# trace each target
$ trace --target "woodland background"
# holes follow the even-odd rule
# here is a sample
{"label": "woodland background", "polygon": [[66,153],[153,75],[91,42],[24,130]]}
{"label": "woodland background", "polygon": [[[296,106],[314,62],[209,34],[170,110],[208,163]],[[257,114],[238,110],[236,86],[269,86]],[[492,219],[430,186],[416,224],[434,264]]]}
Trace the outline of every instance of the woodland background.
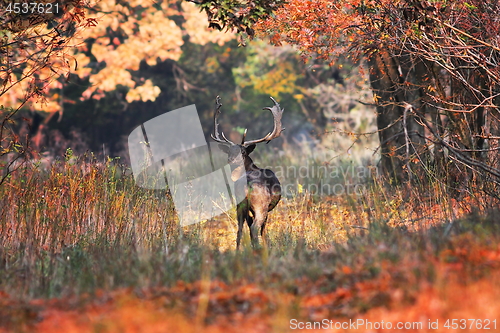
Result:
{"label": "woodland background", "polygon": [[[79,4],[89,6],[78,23],[77,18],[68,17],[64,23],[81,28],[75,35],[62,41],[63,47],[56,50],[49,48],[40,40],[32,42],[41,44],[32,46],[55,58],[39,60],[12,45],[4,50],[11,53],[8,71],[0,101],[5,108],[22,109],[16,115],[19,120],[16,125],[16,133],[29,136],[34,150],[60,157],[69,146],[77,155],[88,151],[111,156],[129,157],[125,147],[128,134],[139,124],[165,112],[191,104],[196,104],[207,136],[212,130],[213,107],[217,94],[222,97],[226,118],[223,122],[226,130],[234,138],[251,124],[251,133],[257,136],[269,128],[269,120],[260,110],[269,104],[269,95],[279,100],[287,111],[287,143],[306,141],[313,145],[321,140],[319,135],[333,129],[336,122],[345,122],[336,128],[366,132],[373,123],[373,109],[358,103],[358,99],[367,103],[372,102],[366,79],[348,58],[340,59],[337,65],[332,67],[322,61],[303,61],[297,51],[291,46],[275,48],[262,41],[251,41],[247,47],[242,47],[235,33],[224,33],[209,29],[206,15],[192,3],[180,1],[167,1],[156,4],[139,2],[125,3],[100,1],[95,4]],[[25,31],[27,37],[35,32],[42,26],[33,26],[33,31]],[[23,104],[30,90],[33,97]],[[6,22],[6,27],[24,22]],[[14,83],[23,75],[27,76],[18,84]],[[361,114],[359,118],[355,112],[349,113],[353,109]]]}

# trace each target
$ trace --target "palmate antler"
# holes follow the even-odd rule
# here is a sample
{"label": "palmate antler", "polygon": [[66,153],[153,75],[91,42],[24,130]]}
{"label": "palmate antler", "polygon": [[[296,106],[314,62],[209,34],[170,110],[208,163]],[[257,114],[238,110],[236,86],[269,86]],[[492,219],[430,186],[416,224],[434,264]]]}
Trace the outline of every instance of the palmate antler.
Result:
{"label": "palmate antler", "polygon": [[[214,131],[211,135],[211,138],[215,141],[220,143],[234,145],[234,143],[226,138],[223,132],[222,131],[220,135],[219,132],[218,116],[220,115],[221,111],[220,109],[222,105],[220,96],[217,96],[216,99],[214,114]],[[222,135],[222,140],[221,138]]]}
{"label": "palmate antler", "polygon": [[[272,113],[274,121],[274,127],[272,131],[262,138],[260,139],[245,141],[247,130],[246,128],[242,138],[241,145],[246,146],[263,142],[268,142],[280,136],[281,132],[285,130],[282,126],[281,120],[284,109],[282,109],[277,101],[272,97],[270,97],[274,103],[274,107],[264,107],[263,110],[268,110]],[[219,132],[218,116],[220,115],[221,111],[220,109],[222,105],[220,101],[220,96],[217,96],[216,99],[214,117],[214,133],[210,135],[214,141],[225,144],[234,145],[235,143],[226,138],[223,132]]]}
{"label": "palmate antler", "polygon": [[274,121],[274,126],[273,131],[269,133],[264,137],[260,139],[255,140],[245,141],[246,134],[247,130],[246,129],[242,139],[242,146],[246,146],[266,141],[266,143],[280,136],[281,132],[285,130],[282,126],[281,120],[284,109],[282,109],[277,101],[272,97],[270,97],[274,103],[274,107],[264,107],[263,110],[268,110],[272,113]]}

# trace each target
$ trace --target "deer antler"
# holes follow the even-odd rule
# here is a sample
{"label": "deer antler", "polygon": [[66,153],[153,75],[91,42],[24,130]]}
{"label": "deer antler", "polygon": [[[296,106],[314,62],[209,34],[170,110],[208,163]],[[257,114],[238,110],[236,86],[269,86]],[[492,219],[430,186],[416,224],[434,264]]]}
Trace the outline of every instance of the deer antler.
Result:
{"label": "deer antler", "polygon": [[274,103],[274,107],[264,107],[263,110],[269,110],[273,114],[274,122],[274,126],[273,131],[269,133],[264,137],[260,139],[248,141],[245,141],[246,133],[246,129],[243,136],[242,143],[243,146],[246,146],[266,141],[268,142],[280,136],[281,132],[285,130],[282,126],[281,120],[284,109],[282,109],[277,101],[272,97],[270,97]]}
{"label": "deer antler", "polygon": [[[221,109],[220,111],[222,105],[220,96],[217,96],[216,99],[214,114],[214,131],[211,135],[211,138],[215,141],[220,143],[234,145],[234,143],[226,138],[223,132],[219,133],[218,115],[219,116],[221,112]],[[221,138],[222,135],[222,140]]]}

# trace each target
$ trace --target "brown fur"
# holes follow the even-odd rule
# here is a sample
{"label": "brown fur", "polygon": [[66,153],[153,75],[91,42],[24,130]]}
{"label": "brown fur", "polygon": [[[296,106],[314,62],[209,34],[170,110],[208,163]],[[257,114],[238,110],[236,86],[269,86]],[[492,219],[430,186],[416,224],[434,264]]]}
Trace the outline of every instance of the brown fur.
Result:
{"label": "brown fur", "polygon": [[237,248],[239,248],[241,240],[244,222],[246,221],[250,229],[250,233],[253,247],[258,246],[258,233],[260,228],[261,236],[264,236],[264,232],[269,212],[277,205],[281,197],[281,186],[275,174],[270,169],[261,169],[255,165],[249,155],[255,148],[257,143],[268,142],[278,137],[284,129],[281,124],[282,115],[284,110],[280,106],[278,102],[271,97],[275,106],[263,108],[272,112],[274,126],[273,130],[263,137],[255,140],[245,141],[246,135],[246,130],[242,137],[241,144],[237,144],[227,139],[223,132],[219,132],[218,116],[222,105],[219,96],[217,96],[215,105],[214,120],[214,130],[211,136],[213,140],[220,143],[219,148],[228,154],[228,162],[231,167],[231,178],[234,182],[235,195],[238,203],[237,208],[238,227],[237,240]]}
{"label": "brown fur", "polygon": [[262,169],[256,166],[248,155],[254,150],[255,144],[246,147],[239,145],[234,145],[229,147],[220,145],[220,148],[228,154],[228,162],[231,166],[232,170],[231,178],[235,181],[235,193],[238,201],[237,210],[238,227],[237,238],[237,249],[240,246],[244,222],[246,222],[249,227],[253,247],[259,244],[258,238],[259,230],[262,237],[264,237],[264,232],[269,212],[277,205],[281,198],[281,189],[280,182],[272,171],[268,169]]}

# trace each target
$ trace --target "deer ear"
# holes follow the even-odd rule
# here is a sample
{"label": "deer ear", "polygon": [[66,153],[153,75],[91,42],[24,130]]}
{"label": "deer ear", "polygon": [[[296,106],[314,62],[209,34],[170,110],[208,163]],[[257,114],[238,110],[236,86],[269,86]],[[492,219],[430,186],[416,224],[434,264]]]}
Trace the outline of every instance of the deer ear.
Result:
{"label": "deer ear", "polygon": [[246,154],[248,155],[255,149],[256,145],[257,144],[253,144],[249,145],[249,146],[245,148]]}
{"label": "deer ear", "polygon": [[228,154],[229,152],[229,146],[222,144],[218,144],[218,148],[224,152],[224,153]]}

